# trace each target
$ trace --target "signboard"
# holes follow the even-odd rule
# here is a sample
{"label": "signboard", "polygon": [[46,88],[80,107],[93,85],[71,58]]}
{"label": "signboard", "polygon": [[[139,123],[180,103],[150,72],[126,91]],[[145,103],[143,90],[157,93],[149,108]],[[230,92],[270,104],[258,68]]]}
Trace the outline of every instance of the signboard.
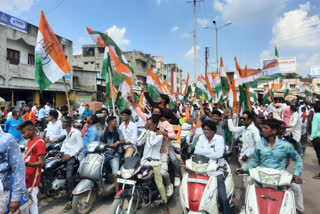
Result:
{"label": "signboard", "polygon": [[10,27],[16,30],[23,31],[21,32],[27,33],[27,22],[23,21],[19,19],[9,15],[5,13],[0,11],[0,24]]}
{"label": "signboard", "polygon": [[[280,67],[280,72],[283,73],[296,73],[296,57],[279,57],[278,59],[277,57]],[[275,59],[276,58],[272,58],[268,59],[263,59],[262,62],[262,67],[266,67],[264,66],[270,62],[270,61]]]}
{"label": "signboard", "polygon": [[320,66],[311,66],[310,69],[310,75],[312,78],[319,77],[320,77]]}

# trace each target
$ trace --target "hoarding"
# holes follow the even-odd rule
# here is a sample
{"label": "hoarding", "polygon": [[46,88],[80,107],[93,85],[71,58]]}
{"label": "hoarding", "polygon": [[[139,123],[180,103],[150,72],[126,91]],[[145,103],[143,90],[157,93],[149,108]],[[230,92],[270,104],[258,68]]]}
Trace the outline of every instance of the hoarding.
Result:
{"label": "hoarding", "polygon": [[21,20],[5,13],[0,11],[0,24],[10,27],[16,30],[23,31],[21,32],[27,33],[27,22]]}
{"label": "hoarding", "polygon": [[[276,58],[278,60],[280,67],[280,72],[283,73],[296,73],[296,57],[278,57],[280,58]],[[262,62],[262,67],[266,67],[264,66],[270,62],[270,61],[275,59],[275,58],[271,58],[267,59],[263,59]]]}
{"label": "hoarding", "polygon": [[320,66],[311,66],[310,69],[310,75],[312,78],[319,77],[320,77]]}

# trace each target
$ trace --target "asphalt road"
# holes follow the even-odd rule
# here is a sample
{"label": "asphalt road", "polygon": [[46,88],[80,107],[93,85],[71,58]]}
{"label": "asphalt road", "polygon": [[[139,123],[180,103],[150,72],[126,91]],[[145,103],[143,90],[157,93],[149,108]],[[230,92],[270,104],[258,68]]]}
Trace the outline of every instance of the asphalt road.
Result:
{"label": "asphalt road", "polygon": [[[311,177],[316,173],[320,171],[316,156],[314,151],[312,147],[307,147],[304,159],[304,168],[302,177],[305,182],[302,186],[304,197],[305,210],[305,214],[312,214],[319,213],[320,207],[319,199],[320,197],[320,187],[319,189],[320,180],[316,180]],[[52,199],[46,199],[42,200],[39,204],[39,213],[44,214],[60,214],[64,213],[71,214],[73,211],[65,212],[62,210],[66,201],[65,196],[60,198]],[[112,197],[98,197],[94,208],[91,214],[99,214],[108,213],[111,206],[113,200]],[[235,197],[234,201],[235,207],[239,210],[242,205],[242,201],[243,197],[241,197],[242,187],[242,178],[234,175],[235,187]],[[176,190],[175,196],[169,201],[170,214],[177,214],[182,212],[179,202],[178,193]],[[138,214],[159,214],[163,213],[163,206],[153,207],[147,209],[139,210]],[[291,163],[288,170],[292,172],[294,162]],[[231,168],[238,167],[231,163]]]}

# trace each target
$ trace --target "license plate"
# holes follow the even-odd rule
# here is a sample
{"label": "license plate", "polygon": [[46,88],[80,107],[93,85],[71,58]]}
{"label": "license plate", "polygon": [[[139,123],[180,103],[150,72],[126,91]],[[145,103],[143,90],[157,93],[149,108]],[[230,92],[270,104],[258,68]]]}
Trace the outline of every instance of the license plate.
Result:
{"label": "license plate", "polygon": [[196,183],[206,184],[209,182],[207,180],[199,179],[191,178],[187,178],[187,182]]}
{"label": "license plate", "polygon": [[129,184],[129,185],[133,185],[137,182],[133,180],[128,180],[119,178],[117,179],[118,183]]}

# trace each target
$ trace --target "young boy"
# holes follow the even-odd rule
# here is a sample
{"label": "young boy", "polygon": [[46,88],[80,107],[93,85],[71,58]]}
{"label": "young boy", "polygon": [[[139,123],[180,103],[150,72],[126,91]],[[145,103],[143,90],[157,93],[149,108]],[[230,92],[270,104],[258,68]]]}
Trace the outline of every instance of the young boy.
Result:
{"label": "young boy", "polygon": [[30,195],[32,196],[33,202],[31,206],[22,211],[22,214],[38,214],[38,201],[37,197],[39,190],[38,186],[40,185],[41,170],[42,166],[43,168],[46,151],[46,146],[43,140],[36,134],[34,125],[32,121],[28,120],[18,125],[17,130],[21,131],[23,138],[28,139],[28,142],[25,149],[24,156],[24,160],[26,168],[26,186]]}

